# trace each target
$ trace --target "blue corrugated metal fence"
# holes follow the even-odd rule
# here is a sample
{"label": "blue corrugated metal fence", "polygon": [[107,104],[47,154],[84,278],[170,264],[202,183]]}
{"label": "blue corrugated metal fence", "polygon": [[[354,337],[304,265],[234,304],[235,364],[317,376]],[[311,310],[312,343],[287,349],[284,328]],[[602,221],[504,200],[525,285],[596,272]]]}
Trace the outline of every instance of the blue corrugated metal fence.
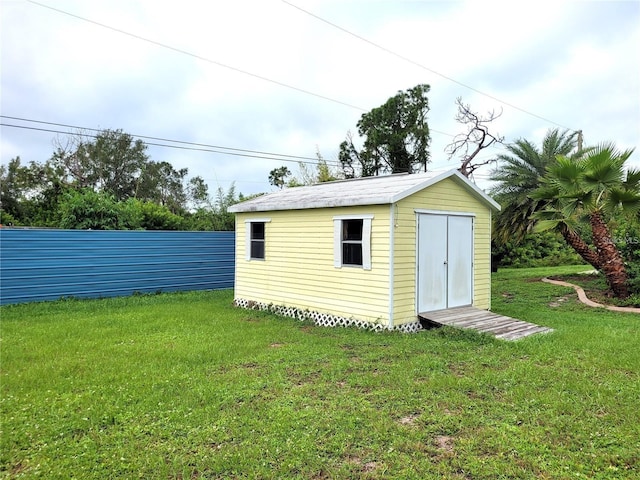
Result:
{"label": "blue corrugated metal fence", "polygon": [[19,229],[0,229],[0,303],[5,304],[57,299],[61,297],[93,297],[124,296],[139,292],[178,291],[232,288],[234,280],[235,232],[155,231],[98,231]]}

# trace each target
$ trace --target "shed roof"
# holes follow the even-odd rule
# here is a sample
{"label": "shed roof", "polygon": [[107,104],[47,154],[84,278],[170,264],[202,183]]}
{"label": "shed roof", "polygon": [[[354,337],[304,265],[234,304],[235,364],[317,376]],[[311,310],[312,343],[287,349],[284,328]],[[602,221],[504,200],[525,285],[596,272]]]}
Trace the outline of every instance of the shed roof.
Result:
{"label": "shed roof", "polygon": [[457,182],[478,199],[494,210],[500,210],[500,206],[473,183],[456,170],[452,169],[444,172],[429,172],[414,174],[396,174],[384,176],[370,177],[329,182],[308,186],[289,188],[265,195],[231,206],[228,210],[233,213],[274,211],[279,210],[294,210],[335,207],[390,204],[395,203],[412,194],[422,190],[445,179],[450,178]]}

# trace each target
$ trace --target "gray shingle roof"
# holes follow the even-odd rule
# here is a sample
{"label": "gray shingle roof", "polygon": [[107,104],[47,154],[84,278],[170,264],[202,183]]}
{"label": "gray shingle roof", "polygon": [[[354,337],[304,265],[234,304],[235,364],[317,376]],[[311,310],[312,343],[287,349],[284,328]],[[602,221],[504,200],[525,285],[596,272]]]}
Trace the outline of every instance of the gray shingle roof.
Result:
{"label": "gray shingle roof", "polygon": [[443,172],[428,172],[416,174],[398,174],[338,181],[285,189],[249,200],[229,207],[229,211],[233,213],[250,212],[260,212],[282,210],[294,210],[318,208],[368,205],[391,204],[447,178],[451,178],[461,184],[473,195],[495,210],[499,210],[500,206],[474,184],[454,169]]}

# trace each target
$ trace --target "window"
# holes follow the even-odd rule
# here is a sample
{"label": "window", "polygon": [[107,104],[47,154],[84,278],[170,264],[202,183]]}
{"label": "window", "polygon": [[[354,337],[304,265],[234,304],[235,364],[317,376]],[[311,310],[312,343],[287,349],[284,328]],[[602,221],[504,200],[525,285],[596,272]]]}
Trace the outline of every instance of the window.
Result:
{"label": "window", "polygon": [[337,216],[333,218],[334,222],[334,266],[339,268],[343,266],[356,267],[360,267],[366,270],[371,270],[371,226],[373,215],[359,215],[357,216]]}
{"label": "window", "polygon": [[265,259],[265,223],[261,222],[251,222],[251,259]]}
{"label": "window", "polygon": [[352,220],[342,220],[342,265],[362,266],[362,241],[363,219],[356,219]]}
{"label": "window", "polygon": [[271,220],[269,219],[259,218],[261,219],[251,219],[245,220],[246,230],[246,260],[265,260],[265,252],[266,230],[265,225]]}

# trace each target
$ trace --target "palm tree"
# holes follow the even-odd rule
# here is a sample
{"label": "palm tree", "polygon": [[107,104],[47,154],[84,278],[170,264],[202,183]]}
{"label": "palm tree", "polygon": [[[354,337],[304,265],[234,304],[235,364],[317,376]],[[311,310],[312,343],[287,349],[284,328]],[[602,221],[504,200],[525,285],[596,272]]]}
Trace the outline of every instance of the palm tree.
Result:
{"label": "palm tree", "polygon": [[604,143],[586,150],[577,160],[559,154],[555,163],[549,166],[541,187],[532,193],[532,198],[546,203],[545,208],[533,215],[532,220],[538,221],[537,230],[556,228],[571,229],[571,224],[583,216],[589,223],[595,248],[588,251],[597,254],[597,261],[590,263],[603,272],[611,289],[616,297],[625,298],[629,295],[628,286],[628,277],[623,259],[612,237],[607,221],[615,214],[622,212],[629,212],[634,215],[640,212],[640,170],[632,169],[625,170],[625,162],[633,152],[633,148],[621,152],[611,143]]}
{"label": "palm tree", "polygon": [[[497,156],[498,168],[492,172],[491,180],[495,182],[492,193],[503,207],[494,224],[494,239],[503,243],[510,239],[522,240],[526,234],[532,232],[537,220],[532,215],[546,208],[549,202],[548,198],[533,198],[532,193],[542,186],[542,180],[547,172],[547,168],[555,164],[557,155],[567,156],[577,148],[577,132],[570,133],[566,131],[561,133],[558,129],[550,129],[545,136],[540,149],[527,139],[520,139],[506,147],[510,154],[501,154]],[[599,258],[596,252],[587,245],[577,231],[577,226],[571,222],[557,223],[556,229],[570,246],[586,261],[599,270]]]}

